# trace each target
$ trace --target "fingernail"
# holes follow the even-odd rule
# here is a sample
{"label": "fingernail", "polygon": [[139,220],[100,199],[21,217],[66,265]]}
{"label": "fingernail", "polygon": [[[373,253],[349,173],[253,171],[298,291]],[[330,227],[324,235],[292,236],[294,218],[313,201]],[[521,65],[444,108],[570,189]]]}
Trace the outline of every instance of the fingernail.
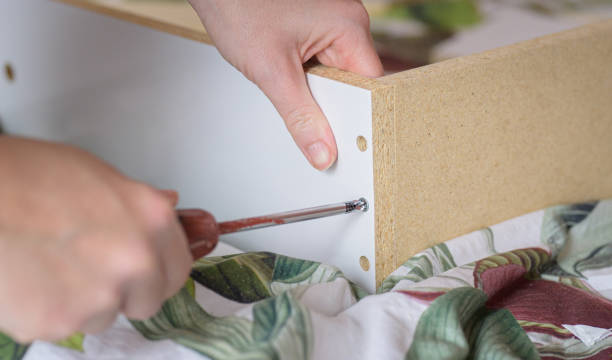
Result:
{"label": "fingernail", "polygon": [[307,149],[308,156],[309,156],[311,161],[316,168],[320,170],[324,170],[328,168],[331,164],[330,163],[331,159],[330,158],[330,152],[327,145],[321,141],[319,141],[310,145]]}

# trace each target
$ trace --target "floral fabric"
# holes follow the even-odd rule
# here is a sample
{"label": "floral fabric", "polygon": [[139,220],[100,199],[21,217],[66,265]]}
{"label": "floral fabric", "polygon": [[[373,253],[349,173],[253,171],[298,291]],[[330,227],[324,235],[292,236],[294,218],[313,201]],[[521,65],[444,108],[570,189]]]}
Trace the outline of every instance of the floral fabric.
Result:
{"label": "floral fabric", "polygon": [[[555,207],[525,215],[437,245],[411,258],[385,280],[376,294],[368,294],[352,283],[336,267],[266,252],[244,253],[203,258],[194,263],[191,278],[179,293],[167,301],[157,315],[145,321],[130,321],[120,317],[112,328],[99,335],[76,335],[59,344],[36,342],[29,346],[18,345],[6,336],[0,336],[0,359],[165,359],[468,359],[611,359],[612,353],[612,200]],[[225,245],[225,253],[234,251]]]}

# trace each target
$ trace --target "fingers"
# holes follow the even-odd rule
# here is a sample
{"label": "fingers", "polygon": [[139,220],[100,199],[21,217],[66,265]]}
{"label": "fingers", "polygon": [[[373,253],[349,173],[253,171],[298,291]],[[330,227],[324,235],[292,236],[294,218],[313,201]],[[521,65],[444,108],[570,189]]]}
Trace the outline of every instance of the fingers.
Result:
{"label": "fingers", "polygon": [[166,233],[160,234],[161,238],[158,242],[162,265],[164,272],[163,274],[166,285],[162,295],[162,300],[165,300],[177,293],[181,289],[188,277],[191,271],[191,267],[193,260],[185,233],[182,227],[176,217],[174,217],[171,224],[168,228]]}
{"label": "fingers", "polygon": [[371,78],[382,76],[384,73],[382,64],[375,49],[369,26],[369,17],[364,7],[359,3],[352,20],[346,26],[341,36],[337,37],[330,46],[317,54],[317,59],[324,65],[356,73]]}
{"label": "fingers", "polygon": [[[297,48],[288,45],[282,46],[276,51],[268,51],[263,57],[266,61],[258,61],[256,56],[249,63],[250,68],[243,71],[259,86],[272,102],[283,118],[288,129],[296,143],[313,167],[323,171],[328,168],[336,161],[337,155],[336,143],[328,122],[312,95],[308,87],[302,64],[310,54],[310,50],[305,50],[305,54],[297,54],[297,49],[310,49],[323,64],[360,74],[369,77],[377,77],[383,75],[383,68],[373,44],[369,29],[369,16],[360,2],[344,4],[346,12],[337,15],[335,23],[322,26],[323,34],[313,35],[307,47],[299,42]],[[328,35],[337,33],[331,41]],[[319,32],[312,30],[311,35]],[[293,44],[290,40],[285,44]]]}
{"label": "fingers", "polygon": [[373,78],[382,76],[384,74],[382,64],[374,47],[370,34],[358,36],[363,39],[355,44],[349,44],[348,41],[342,39],[332,44],[331,51],[338,51],[340,60],[338,64],[332,63],[322,63],[329,66],[337,67],[343,70],[349,71],[360,74],[364,76]]}
{"label": "fingers", "polygon": [[117,317],[118,313],[118,309],[113,309],[98,314],[94,317],[86,321],[82,327],[81,326],[80,332],[88,334],[96,334],[101,332],[108,328],[113,324]]}
{"label": "fingers", "polygon": [[[89,311],[89,315],[78,329],[87,333],[99,332],[111,325],[119,312],[124,313],[127,317],[135,319],[145,319],[155,315],[165,300],[176,293],[183,285],[190,272],[192,260],[184,233],[178,221],[174,206],[178,199],[178,194],[173,191],[155,189],[143,184],[137,184],[133,191],[135,203],[134,208],[142,223],[129,232],[101,234],[98,239],[89,237],[87,243],[96,245],[100,248],[98,252],[99,263],[94,268],[106,267],[97,283],[99,288],[90,292],[99,305]],[[115,288],[116,291],[104,291]],[[96,249],[86,248],[91,251]]]}
{"label": "fingers", "polygon": [[[189,241],[187,241],[187,231],[178,220],[178,214],[168,221],[167,235],[162,235],[162,239],[158,241],[165,271],[166,280],[168,285],[164,294],[164,299],[168,298],[180,290],[190,272],[193,259],[189,245]],[[158,190],[170,203],[173,208],[178,204],[179,195],[177,191],[165,189]],[[210,217],[213,224],[215,218]]]}
{"label": "fingers", "polygon": [[308,86],[301,62],[297,57],[293,59],[289,56],[280,57],[277,64],[259,67],[259,72],[254,77],[257,84],[272,102],[284,120],[287,128],[295,142],[312,166],[319,170],[325,170],[333,164],[337,157],[337,147],[332,131],[326,118],[313,98]]}
{"label": "fingers", "polygon": [[185,234],[179,222],[174,206],[177,202],[178,196],[176,192],[166,190],[162,191],[145,186],[139,192],[139,199],[137,207],[143,219],[144,237],[133,240],[131,251],[132,264],[127,265],[127,276],[123,279],[128,279],[123,286],[123,311],[125,315],[132,318],[143,319],[153,315],[159,308],[164,300],[176,293],[183,285],[189,274],[193,260],[190,254]]}
{"label": "fingers", "polygon": [[[93,313],[94,315],[87,319],[80,327],[79,331],[82,332],[91,334],[100,332],[111,326],[115,320],[120,310],[120,298],[117,293],[105,291],[104,289],[98,289],[97,303]],[[96,291],[91,291],[92,295]]]}
{"label": "fingers", "polygon": [[[18,297],[15,301],[23,308],[28,310],[24,313],[20,314],[10,311],[2,319],[2,324],[6,326],[6,320],[17,320],[14,324],[7,327],[7,333],[20,343],[28,343],[37,340],[55,341],[64,339],[78,332],[96,333],[106,328],[113,324],[120,307],[120,298],[115,281],[106,274],[91,274],[88,269],[81,266],[73,253],[62,257],[41,259],[43,263],[56,263],[56,272],[51,276],[44,276],[43,282],[34,285],[33,277],[41,277],[36,274],[22,273],[22,281],[27,284],[23,289],[13,289]],[[98,268],[100,264],[90,264]],[[104,254],[98,258],[106,258]],[[4,301],[3,308],[8,304]],[[68,263],[65,259],[73,260]]]}

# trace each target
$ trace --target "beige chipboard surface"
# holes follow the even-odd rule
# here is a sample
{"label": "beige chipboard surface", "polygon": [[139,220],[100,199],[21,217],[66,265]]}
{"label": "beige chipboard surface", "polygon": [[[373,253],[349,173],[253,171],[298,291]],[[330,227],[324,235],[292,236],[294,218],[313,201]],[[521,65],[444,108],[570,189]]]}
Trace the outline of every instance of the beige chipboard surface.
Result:
{"label": "beige chipboard surface", "polygon": [[[440,242],[522,214],[556,204],[598,199],[612,196],[612,21],[606,21],[474,55],[455,59],[397,74],[381,79],[389,87],[373,92],[375,148],[375,168],[388,174],[374,177],[380,212],[387,211],[393,220],[386,228],[393,234],[378,234],[377,253],[378,276],[382,276],[416,253]],[[379,192],[381,188],[386,201],[381,202]],[[391,204],[388,209],[381,208],[381,204]]]}

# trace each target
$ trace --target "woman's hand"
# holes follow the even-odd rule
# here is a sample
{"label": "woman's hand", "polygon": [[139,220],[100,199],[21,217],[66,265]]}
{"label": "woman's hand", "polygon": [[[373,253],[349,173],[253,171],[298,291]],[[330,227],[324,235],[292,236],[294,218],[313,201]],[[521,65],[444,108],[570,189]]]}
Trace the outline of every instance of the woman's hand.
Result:
{"label": "woman's hand", "polygon": [[334,137],[327,121],[309,91],[302,64],[314,56],[323,64],[372,77],[383,75],[382,66],[374,48],[369,30],[369,20],[367,12],[359,0],[189,0],[199,15],[221,54],[267,95],[285,121],[287,128],[310,163],[319,170],[326,169],[336,161],[337,151]]}
{"label": "woman's hand", "polygon": [[185,237],[174,210],[176,195],[158,190],[125,177],[105,163],[85,152],[68,146],[4,136],[0,136],[0,330],[23,342],[39,339],[51,340],[64,338],[76,331],[96,332],[110,326],[120,311],[130,318],[143,319],[154,314],[165,299],[179,290],[188,276],[192,260]]}

